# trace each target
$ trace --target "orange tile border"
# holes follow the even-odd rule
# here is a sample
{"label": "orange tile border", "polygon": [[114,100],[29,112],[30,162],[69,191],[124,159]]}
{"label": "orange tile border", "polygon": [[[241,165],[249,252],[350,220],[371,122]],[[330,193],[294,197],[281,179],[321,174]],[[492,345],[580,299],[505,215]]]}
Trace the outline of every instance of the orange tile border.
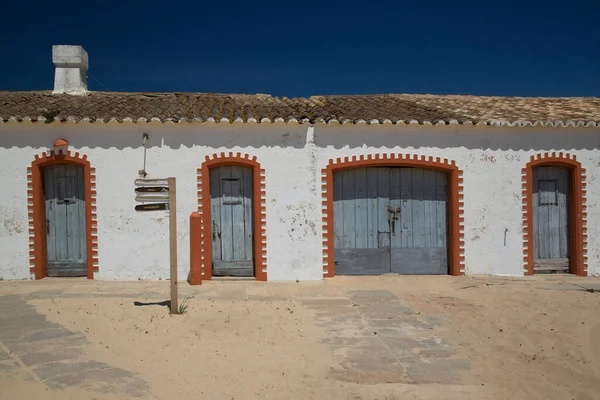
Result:
{"label": "orange tile border", "polygon": [[[267,266],[266,259],[267,255],[266,242],[266,205],[265,172],[257,161],[255,157],[251,157],[247,154],[229,152],[229,154],[223,153],[207,156],[201,167],[197,171],[197,186],[199,203],[197,212],[201,215],[200,238],[200,252],[191,251],[190,272],[190,282],[197,285],[199,281],[212,279],[212,246],[211,237],[210,194],[209,169],[214,167],[227,166],[237,166],[248,167],[252,169],[253,190],[253,214],[254,262],[255,280],[262,281],[267,281]],[[198,246],[197,241],[191,243],[190,247]],[[195,258],[200,257],[200,262]],[[192,240],[192,234],[189,239]]]}
{"label": "orange tile border", "polygon": [[29,230],[29,243],[30,273],[34,274],[35,279],[41,279],[47,276],[47,259],[45,225],[45,203],[43,189],[42,169],[47,166],[65,164],[77,165],[83,167],[84,179],[84,186],[86,205],[86,233],[87,279],[94,279],[94,272],[98,272],[98,245],[96,195],[96,183],[95,168],[91,167],[86,155],[69,151],[63,152],[62,150],[57,152],[53,151],[39,155],[35,155],[35,159],[27,170],[27,187]]}
{"label": "orange tile border", "polygon": [[586,196],[586,171],[582,168],[575,155],[567,153],[548,152],[531,156],[530,160],[522,170],[523,253],[524,271],[525,275],[534,275],[534,265],[533,208],[532,202],[533,194],[533,168],[540,166],[557,166],[569,169],[569,255],[570,263],[569,267],[570,273],[580,276],[587,276],[587,219]]}
{"label": "orange tile border", "polygon": [[463,182],[462,171],[456,166],[455,162],[445,159],[407,154],[372,154],[342,158],[330,159],[326,168],[322,170],[323,246],[323,277],[335,277],[334,257],[333,210],[333,172],[344,169],[384,166],[408,166],[426,168],[446,172],[448,176],[448,222],[449,226],[448,233],[448,249],[449,275],[465,275],[464,236],[464,213]]}
{"label": "orange tile border", "polygon": [[190,285],[201,285],[202,281],[202,246],[196,245],[202,241],[202,219],[200,214],[196,211],[191,213],[190,218],[190,274],[189,281]]}

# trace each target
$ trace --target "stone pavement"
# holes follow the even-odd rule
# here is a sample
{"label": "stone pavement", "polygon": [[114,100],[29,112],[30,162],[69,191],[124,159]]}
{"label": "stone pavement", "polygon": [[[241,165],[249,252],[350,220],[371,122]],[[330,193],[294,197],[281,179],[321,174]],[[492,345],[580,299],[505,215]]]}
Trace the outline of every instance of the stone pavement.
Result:
{"label": "stone pavement", "polygon": [[[291,284],[248,282],[215,282],[193,287],[180,283],[180,298],[191,296],[234,301],[292,300],[316,311],[316,324],[324,328],[327,334],[322,341],[333,352],[335,362],[330,371],[331,378],[358,383],[427,383],[460,384],[460,371],[470,368],[468,360],[455,357],[452,345],[443,341],[435,332],[443,323],[438,314],[419,311],[410,306],[406,300],[387,290],[360,289],[356,287],[322,282],[297,285]],[[40,298],[127,298],[145,300],[164,300],[168,291],[168,282],[111,282],[47,279],[42,281],[25,283],[15,286],[15,290],[4,290],[0,293],[14,293],[0,297],[0,371],[15,368],[24,368],[37,380],[53,388],[72,386],[108,393],[122,394],[133,397],[148,394],[149,385],[131,372],[85,358],[81,347],[86,341],[85,337],[48,321],[25,300]]]}
{"label": "stone pavement", "polygon": [[425,316],[405,304],[391,291],[383,290],[348,290],[342,298],[306,300],[303,303],[317,311],[317,323],[326,329],[328,337],[322,341],[332,349],[338,365],[332,369],[331,374],[337,379],[361,383],[432,383],[455,384],[460,383],[460,371],[470,367],[468,360],[454,357],[452,347],[434,334],[434,327],[442,322],[435,316]]}
{"label": "stone pavement", "polygon": [[24,370],[36,381],[44,384],[53,389],[61,389],[67,387],[79,387],[83,389],[106,393],[122,394],[131,397],[140,397],[148,394],[148,385],[133,373],[104,363],[86,359],[81,347],[87,339],[81,334],[67,330],[59,325],[48,321],[19,295],[0,296],[0,373],[20,368]]}

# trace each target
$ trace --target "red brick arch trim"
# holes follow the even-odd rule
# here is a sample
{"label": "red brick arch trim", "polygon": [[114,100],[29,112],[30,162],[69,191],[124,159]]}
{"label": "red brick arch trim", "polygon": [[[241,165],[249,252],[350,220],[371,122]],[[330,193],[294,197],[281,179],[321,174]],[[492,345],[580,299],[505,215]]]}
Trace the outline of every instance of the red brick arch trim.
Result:
{"label": "red brick arch trim", "polygon": [[457,167],[454,161],[444,159],[407,154],[376,154],[374,155],[346,157],[342,159],[330,160],[326,168],[322,170],[323,243],[323,277],[331,277],[335,276],[334,259],[334,244],[333,185],[333,175],[336,171],[345,169],[384,166],[407,166],[431,169],[446,172],[448,176],[449,189],[448,210],[448,249],[449,271],[450,275],[464,275],[465,271],[464,240],[464,207],[462,170]]}
{"label": "red brick arch trim", "polygon": [[253,197],[253,215],[254,261],[255,279],[261,281],[267,281],[266,217],[265,172],[257,161],[255,157],[251,157],[247,154],[229,152],[207,156],[201,167],[197,171],[197,183],[199,203],[198,211],[201,216],[200,261],[190,265],[198,265],[202,271],[190,271],[190,276],[200,276],[202,280],[212,280],[212,242],[210,238],[212,234],[210,196],[210,168],[225,166],[237,166],[248,167],[252,169]]}
{"label": "red brick arch trim", "polygon": [[87,265],[87,279],[94,279],[94,272],[98,272],[98,246],[96,200],[96,185],[95,168],[91,167],[86,155],[82,155],[68,151],[65,154],[62,150],[58,152],[50,151],[41,155],[35,155],[35,159],[27,170],[28,185],[27,189],[28,203],[29,235],[30,273],[34,274],[35,279],[41,279],[47,276],[47,260],[45,222],[45,202],[43,190],[43,168],[51,165],[68,164],[77,165],[83,167],[86,208],[86,243]]}
{"label": "red brick arch trim", "polygon": [[567,168],[569,172],[569,237],[570,273],[581,276],[587,276],[587,219],[586,196],[586,180],[585,171],[577,160],[574,154],[553,152],[531,156],[530,160],[522,170],[523,231],[523,251],[524,271],[525,275],[534,275],[534,251],[533,206],[532,202],[533,196],[533,168],[540,166],[555,166]]}

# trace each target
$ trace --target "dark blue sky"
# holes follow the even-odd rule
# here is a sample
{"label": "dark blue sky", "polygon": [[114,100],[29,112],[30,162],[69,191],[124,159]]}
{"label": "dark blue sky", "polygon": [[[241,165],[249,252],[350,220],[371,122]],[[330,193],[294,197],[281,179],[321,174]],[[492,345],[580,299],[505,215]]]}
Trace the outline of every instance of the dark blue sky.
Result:
{"label": "dark blue sky", "polygon": [[134,91],[187,91],[237,93],[263,93],[292,97],[322,94],[404,93],[548,96],[600,96],[600,1],[450,1],[311,1],[191,1],[187,3],[148,0],[143,2],[109,1],[48,2],[3,0],[2,4],[0,89],[11,90],[52,89],[51,44],[82,44],[90,56],[89,90]]}

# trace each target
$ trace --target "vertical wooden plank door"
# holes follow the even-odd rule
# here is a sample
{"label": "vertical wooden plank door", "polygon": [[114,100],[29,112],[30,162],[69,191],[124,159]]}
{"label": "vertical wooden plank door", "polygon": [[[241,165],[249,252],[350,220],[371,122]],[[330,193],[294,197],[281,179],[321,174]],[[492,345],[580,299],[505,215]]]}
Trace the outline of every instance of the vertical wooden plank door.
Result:
{"label": "vertical wooden plank door", "polygon": [[374,275],[386,273],[413,274],[448,274],[447,245],[447,175],[441,172],[417,168],[393,167],[374,167],[343,170],[334,173],[334,238],[336,274],[347,275]]}
{"label": "vertical wooden plank door", "polygon": [[212,230],[213,276],[233,276],[250,277],[254,276],[253,249],[252,188],[252,170],[246,167],[230,166],[223,166],[210,169],[211,212]]}
{"label": "vertical wooden plank door", "polygon": [[44,192],[46,211],[46,232],[47,276],[63,276],[68,277],[87,276],[86,255],[86,226],[85,209],[86,209],[84,188],[83,167],[72,165],[57,165],[43,168],[44,180]]}
{"label": "vertical wooden plank door", "polygon": [[391,198],[391,205],[395,220],[395,227],[392,232],[391,261],[391,272],[401,274],[448,274],[447,225],[447,201],[448,197],[447,174],[443,172],[418,168],[400,168],[400,178],[392,177],[390,181],[390,187],[400,187],[399,199]]}
{"label": "vertical wooden plank door", "polygon": [[569,188],[569,173],[566,168],[556,167],[535,167],[533,171],[533,193],[534,255],[534,273],[568,272],[569,266],[569,223],[568,218],[569,198],[568,194]]}
{"label": "vertical wooden plank door", "polygon": [[390,272],[390,237],[389,233],[388,216],[385,206],[389,201],[389,168],[365,168],[340,171],[334,174],[334,250],[336,274],[345,275],[376,275]]}

